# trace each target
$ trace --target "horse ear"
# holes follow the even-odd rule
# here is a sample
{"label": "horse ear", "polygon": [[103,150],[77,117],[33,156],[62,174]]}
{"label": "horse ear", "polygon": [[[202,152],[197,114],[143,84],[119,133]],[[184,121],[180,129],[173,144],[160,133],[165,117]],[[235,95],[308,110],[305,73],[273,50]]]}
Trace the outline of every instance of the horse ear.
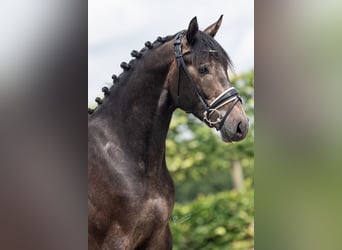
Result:
{"label": "horse ear", "polygon": [[190,22],[186,35],[187,40],[189,44],[192,44],[194,41],[195,36],[199,29],[196,15]]}
{"label": "horse ear", "polygon": [[216,34],[221,25],[222,21],[223,15],[221,15],[218,21],[207,27],[204,31],[206,33],[212,37],[214,37]]}

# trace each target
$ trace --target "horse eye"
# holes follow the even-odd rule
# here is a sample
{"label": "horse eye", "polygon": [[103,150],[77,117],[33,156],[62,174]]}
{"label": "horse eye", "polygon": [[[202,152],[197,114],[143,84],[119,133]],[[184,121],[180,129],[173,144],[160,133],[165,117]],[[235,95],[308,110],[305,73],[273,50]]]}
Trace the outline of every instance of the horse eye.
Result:
{"label": "horse eye", "polygon": [[198,72],[201,74],[208,74],[209,72],[208,68],[205,66],[201,66],[200,68],[199,66]]}

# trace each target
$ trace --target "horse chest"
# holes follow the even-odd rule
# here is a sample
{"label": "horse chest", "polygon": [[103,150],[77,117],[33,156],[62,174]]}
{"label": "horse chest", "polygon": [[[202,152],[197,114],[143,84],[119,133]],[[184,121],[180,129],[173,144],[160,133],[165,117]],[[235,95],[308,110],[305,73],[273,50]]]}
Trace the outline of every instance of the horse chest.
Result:
{"label": "horse chest", "polygon": [[171,206],[165,197],[155,197],[147,199],[144,203],[144,207],[142,216],[144,216],[147,221],[152,218],[156,221],[163,223],[165,223],[168,221],[172,208]]}

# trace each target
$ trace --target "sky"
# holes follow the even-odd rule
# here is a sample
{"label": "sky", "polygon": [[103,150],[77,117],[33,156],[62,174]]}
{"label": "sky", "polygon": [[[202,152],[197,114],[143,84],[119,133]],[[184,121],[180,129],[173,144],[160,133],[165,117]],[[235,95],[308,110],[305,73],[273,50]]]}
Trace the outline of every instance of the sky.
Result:
{"label": "sky", "polygon": [[170,35],[187,28],[191,19],[197,15],[200,31],[217,21],[221,14],[224,14],[222,25],[215,38],[227,52],[233,61],[236,74],[254,68],[254,0],[210,0],[192,0],[188,1],[180,0],[165,1],[159,0],[89,0],[88,5],[88,103],[94,102],[95,97],[101,95],[101,88],[112,84],[111,74],[119,75],[122,71],[119,65],[123,61],[127,62],[131,59],[130,52],[134,49],[139,51],[147,40],[152,42],[159,36]]}

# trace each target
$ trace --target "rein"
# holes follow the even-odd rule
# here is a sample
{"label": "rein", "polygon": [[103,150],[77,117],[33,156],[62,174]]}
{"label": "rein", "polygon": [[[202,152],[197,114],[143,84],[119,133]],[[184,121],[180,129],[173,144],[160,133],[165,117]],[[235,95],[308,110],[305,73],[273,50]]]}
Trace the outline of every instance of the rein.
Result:
{"label": "rein", "polygon": [[[185,34],[185,31],[180,31],[176,36],[174,42],[174,50],[176,58],[178,69],[178,83],[177,98],[177,102],[179,105],[180,95],[180,74],[181,68],[185,74],[192,84],[194,91],[198,98],[205,108],[203,115],[203,120],[210,128],[214,127],[218,130],[220,130],[224,123],[226,119],[234,107],[240,100],[241,104],[242,102],[241,98],[237,90],[233,87],[229,88],[221,93],[210,105],[202,95],[195,82],[191,76],[187,68],[183,57],[181,41]],[[230,102],[232,103],[223,116],[221,114],[218,109]],[[217,118],[214,121],[210,119],[216,114]]]}

